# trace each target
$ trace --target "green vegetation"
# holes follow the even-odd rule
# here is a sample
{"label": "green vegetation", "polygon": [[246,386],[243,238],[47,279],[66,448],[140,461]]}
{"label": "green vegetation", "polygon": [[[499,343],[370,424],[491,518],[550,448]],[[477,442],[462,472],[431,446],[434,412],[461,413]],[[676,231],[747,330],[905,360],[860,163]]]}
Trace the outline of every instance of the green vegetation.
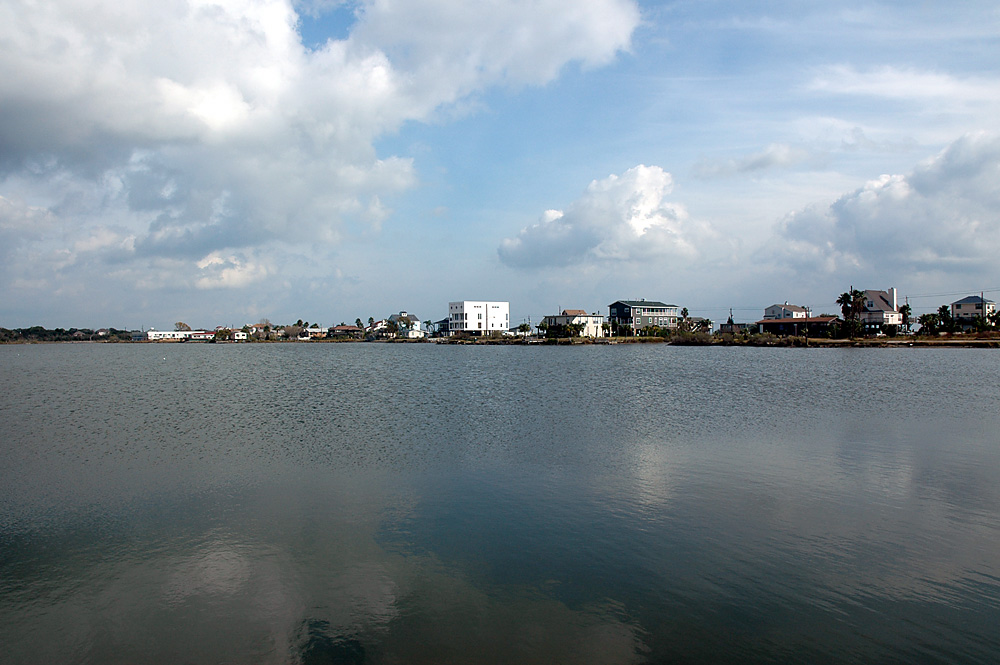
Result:
{"label": "green vegetation", "polygon": [[0,328],[0,343],[63,342],[99,341],[104,342],[131,341],[131,333],[126,330],[119,330],[112,328],[98,330],[73,328],[68,329],[58,328],[49,330],[41,326],[32,326],[34,327],[12,329]]}

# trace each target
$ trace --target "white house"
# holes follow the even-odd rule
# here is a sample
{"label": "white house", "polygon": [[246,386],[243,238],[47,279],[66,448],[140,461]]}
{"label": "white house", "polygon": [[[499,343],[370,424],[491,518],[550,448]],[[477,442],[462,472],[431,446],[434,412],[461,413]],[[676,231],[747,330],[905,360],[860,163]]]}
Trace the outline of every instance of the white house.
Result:
{"label": "white house", "polygon": [[509,328],[509,302],[503,301],[454,301],[449,303],[449,335],[465,332],[475,335],[486,335],[496,332],[504,335]]}
{"label": "white house", "polygon": [[867,328],[879,328],[885,325],[894,325],[898,326],[902,324],[902,315],[899,311],[897,293],[896,289],[890,287],[887,291],[873,290],[865,290],[862,310],[860,314],[861,322]]}
{"label": "white house", "polygon": [[604,317],[597,313],[589,314],[584,310],[563,310],[561,314],[546,316],[543,319],[543,323],[550,327],[555,326],[580,325],[582,327],[580,335],[584,337],[596,338],[605,336],[603,325],[604,323]]}
{"label": "white house", "polygon": [[807,308],[789,304],[786,300],[784,304],[775,304],[765,308],[763,320],[807,318]]}
{"label": "white house", "polygon": [[389,321],[394,322],[397,326],[397,336],[401,338],[414,339],[424,338],[427,334],[421,327],[421,321],[416,315],[412,315],[405,311],[400,311],[399,314],[394,314],[389,317]]}
{"label": "white house", "polygon": [[183,330],[171,331],[160,331],[153,329],[151,329],[145,333],[145,339],[150,341],[183,340],[190,338],[195,333],[200,331]]}

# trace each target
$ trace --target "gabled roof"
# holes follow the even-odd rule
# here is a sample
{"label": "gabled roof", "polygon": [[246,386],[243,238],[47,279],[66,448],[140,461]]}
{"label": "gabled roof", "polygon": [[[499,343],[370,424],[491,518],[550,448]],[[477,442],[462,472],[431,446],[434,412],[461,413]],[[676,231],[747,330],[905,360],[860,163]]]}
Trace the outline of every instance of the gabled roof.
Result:
{"label": "gabled roof", "polygon": [[621,303],[630,307],[677,307],[677,305],[671,305],[659,301],[637,300],[618,300],[608,306]]}
{"label": "gabled roof", "polygon": [[565,316],[586,316],[587,314],[586,310],[576,309],[568,310],[563,310],[562,315]]}
{"label": "gabled roof", "polygon": [[[896,311],[889,299],[889,295],[886,291],[876,290],[864,290],[865,300],[864,310],[868,312],[883,311]],[[874,306],[870,307],[866,303],[872,302]]]}
{"label": "gabled roof", "polygon": [[959,300],[952,303],[952,305],[967,304],[978,304],[982,303],[987,304],[995,304],[992,300],[984,298],[980,296],[969,296]]}
{"label": "gabled roof", "polygon": [[774,304],[765,309],[770,309],[774,307],[779,307],[785,309],[789,311],[800,312],[805,312],[807,311],[805,307],[794,305],[786,304]]}

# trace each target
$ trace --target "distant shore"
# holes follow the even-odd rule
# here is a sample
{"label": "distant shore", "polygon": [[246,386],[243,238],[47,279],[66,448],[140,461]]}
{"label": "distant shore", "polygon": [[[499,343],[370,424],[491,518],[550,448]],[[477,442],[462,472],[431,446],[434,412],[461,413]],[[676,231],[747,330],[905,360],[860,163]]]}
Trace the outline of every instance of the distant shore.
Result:
{"label": "distant shore", "polygon": [[77,340],[3,340],[0,345],[49,344],[106,344],[110,343],[135,344],[291,344],[299,343],[318,344],[330,343],[375,344],[422,344],[503,346],[566,346],[634,344],[665,344],[678,346],[820,348],[1000,348],[1000,333],[980,333],[976,334],[957,334],[940,337],[907,336],[845,339],[786,337],[755,335],[747,337],[735,337],[706,334],[681,338],[648,337],[562,338],[551,339],[534,337],[468,338],[383,339],[371,340],[344,338],[304,340],[196,341],[165,340],[149,341],[128,341],[117,339]]}

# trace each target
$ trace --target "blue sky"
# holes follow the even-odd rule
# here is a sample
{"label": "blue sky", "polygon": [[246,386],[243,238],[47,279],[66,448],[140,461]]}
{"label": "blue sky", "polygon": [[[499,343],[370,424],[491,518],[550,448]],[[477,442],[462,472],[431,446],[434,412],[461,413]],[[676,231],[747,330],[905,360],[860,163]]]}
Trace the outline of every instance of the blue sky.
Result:
{"label": "blue sky", "polygon": [[834,313],[836,296],[848,288],[898,288],[918,313],[978,291],[1000,297],[997,257],[1000,246],[1000,8],[990,3],[529,1],[458,3],[439,0],[306,1],[269,0],[90,2],[67,0],[56,4],[6,3],[0,15],[0,325],[168,327],[180,319],[198,327],[303,319],[328,324],[408,310],[427,320],[444,317],[449,299],[509,299],[514,322],[573,307],[602,312],[619,297],[656,299],[687,306],[693,315],[754,321],[768,304],[787,301]]}

